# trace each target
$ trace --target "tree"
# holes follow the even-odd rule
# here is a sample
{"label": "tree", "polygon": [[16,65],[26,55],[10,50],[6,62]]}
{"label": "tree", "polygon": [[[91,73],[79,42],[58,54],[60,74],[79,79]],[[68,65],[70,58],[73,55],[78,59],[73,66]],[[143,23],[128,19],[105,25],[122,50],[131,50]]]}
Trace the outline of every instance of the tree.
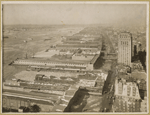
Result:
{"label": "tree", "polygon": [[23,112],[30,112],[30,111],[29,107],[25,107],[23,110]]}
{"label": "tree", "polygon": [[2,112],[10,112],[10,108],[6,108],[2,107]]}
{"label": "tree", "polygon": [[31,110],[29,111],[34,112],[40,112],[41,108],[37,105],[36,104],[32,106],[31,105]]}

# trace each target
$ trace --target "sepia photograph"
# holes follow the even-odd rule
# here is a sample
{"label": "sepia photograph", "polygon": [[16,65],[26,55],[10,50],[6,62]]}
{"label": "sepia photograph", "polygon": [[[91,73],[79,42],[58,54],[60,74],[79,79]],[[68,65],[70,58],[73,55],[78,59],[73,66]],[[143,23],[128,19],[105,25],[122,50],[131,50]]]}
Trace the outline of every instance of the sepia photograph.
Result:
{"label": "sepia photograph", "polygon": [[149,80],[148,76],[149,56],[149,2],[121,2],[111,1],[113,2],[95,1],[48,1],[10,1],[1,1],[1,63],[1,101],[2,105],[1,107],[2,113],[11,113],[15,114],[20,113],[68,113],[72,114],[77,113],[90,113],[105,114],[103,113],[119,114],[123,113],[128,114],[145,114],[149,113],[149,95],[148,88]]}

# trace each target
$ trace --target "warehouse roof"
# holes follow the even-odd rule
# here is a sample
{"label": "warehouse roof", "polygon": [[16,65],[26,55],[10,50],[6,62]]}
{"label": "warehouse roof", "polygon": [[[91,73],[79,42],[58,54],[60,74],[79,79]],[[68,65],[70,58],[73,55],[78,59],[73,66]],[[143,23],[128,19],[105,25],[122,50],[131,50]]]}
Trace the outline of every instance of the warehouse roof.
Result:
{"label": "warehouse roof", "polygon": [[98,58],[99,56],[97,53],[90,62],[92,64],[94,64]]}

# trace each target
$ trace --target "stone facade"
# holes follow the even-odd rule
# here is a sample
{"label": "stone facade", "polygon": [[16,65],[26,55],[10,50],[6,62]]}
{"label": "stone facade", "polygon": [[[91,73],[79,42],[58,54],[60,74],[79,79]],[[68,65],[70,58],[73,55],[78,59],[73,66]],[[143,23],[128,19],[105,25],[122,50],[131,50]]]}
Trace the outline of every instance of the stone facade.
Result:
{"label": "stone facade", "polygon": [[132,37],[130,33],[124,32],[125,33],[121,33],[119,36],[118,41],[118,63],[122,63],[130,66],[131,64],[132,49]]}

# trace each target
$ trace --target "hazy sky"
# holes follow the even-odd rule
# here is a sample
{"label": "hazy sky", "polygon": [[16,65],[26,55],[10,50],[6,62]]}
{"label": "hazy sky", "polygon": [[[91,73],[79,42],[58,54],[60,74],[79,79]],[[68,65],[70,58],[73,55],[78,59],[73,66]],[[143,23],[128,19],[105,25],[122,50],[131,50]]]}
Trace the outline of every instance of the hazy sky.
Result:
{"label": "hazy sky", "polygon": [[98,4],[94,5],[90,4],[69,4],[71,5],[65,4],[36,4],[38,5],[32,4],[28,5],[14,4],[6,4],[4,5],[3,6],[3,23],[6,24],[56,24],[93,24],[114,23],[122,23],[131,25],[132,24],[145,24],[146,22],[146,4],[119,4],[104,4],[106,5]]}

